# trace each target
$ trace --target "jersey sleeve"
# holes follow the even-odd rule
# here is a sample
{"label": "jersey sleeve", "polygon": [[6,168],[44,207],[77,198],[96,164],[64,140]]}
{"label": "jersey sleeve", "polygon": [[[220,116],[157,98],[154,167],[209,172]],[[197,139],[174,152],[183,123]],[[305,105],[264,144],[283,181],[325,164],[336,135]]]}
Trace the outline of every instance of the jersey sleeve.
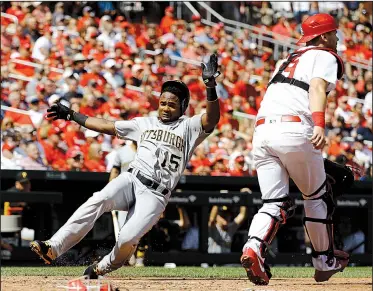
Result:
{"label": "jersey sleeve", "polygon": [[141,133],[139,124],[136,117],[134,119],[126,121],[116,121],[114,124],[117,137],[123,139],[128,139],[133,141],[137,141],[139,138]]}
{"label": "jersey sleeve", "polygon": [[189,127],[192,134],[193,135],[199,137],[203,136],[207,137],[212,131],[211,132],[207,132],[203,129],[202,122],[202,118],[203,114],[199,114],[190,118]]}
{"label": "jersey sleeve", "polygon": [[330,53],[325,51],[318,51],[315,57],[315,59],[312,73],[311,80],[314,78],[319,78],[323,79],[329,83],[335,85],[336,85],[337,79],[338,65],[336,57],[334,56]]}

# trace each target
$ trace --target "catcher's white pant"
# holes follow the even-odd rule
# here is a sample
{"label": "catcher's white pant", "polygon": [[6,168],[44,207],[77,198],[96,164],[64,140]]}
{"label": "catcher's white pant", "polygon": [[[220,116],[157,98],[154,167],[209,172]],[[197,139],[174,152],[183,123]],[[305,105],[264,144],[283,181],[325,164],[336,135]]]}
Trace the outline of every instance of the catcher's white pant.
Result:
{"label": "catcher's white pant", "polygon": [[170,193],[165,196],[159,193],[150,190],[139,181],[132,173],[124,172],[110,182],[100,191],[93,194],[85,203],[81,205],[64,225],[53,236],[49,241],[52,247],[52,251],[56,257],[60,256],[80,241],[92,228],[96,220],[105,212],[109,212],[113,210],[123,210],[128,211],[126,222],[120,230],[118,239],[112,251],[99,262],[98,268],[102,274],[108,273],[121,267],[131,256],[135,250],[140,238],[147,233],[158,220],[165,209]]}
{"label": "catcher's white pant", "polygon": [[[302,122],[281,122],[281,116],[266,118],[265,123],[256,127],[253,140],[253,153],[260,187],[263,199],[274,199],[286,196],[289,192],[289,177],[293,180],[303,195],[306,217],[326,219],[327,215],[326,203],[322,199],[308,200],[307,196],[315,192],[324,182],[326,178],[321,150],[315,150],[309,140],[313,132],[313,127],[301,116]],[[272,241],[279,226],[267,213],[275,217],[280,217],[280,203],[266,203],[253,218],[248,235],[257,237],[266,241]],[[324,251],[328,249],[329,241],[326,225],[321,223],[307,222],[306,227],[315,251]],[[318,260],[313,258],[314,267],[320,270],[326,270],[331,268],[325,262],[327,256],[319,256]],[[250,247],[260,255],[260,241],[250,238],[243,249]],[[317,194],[311,198],[317,198],[325,193],[325,187]]]}

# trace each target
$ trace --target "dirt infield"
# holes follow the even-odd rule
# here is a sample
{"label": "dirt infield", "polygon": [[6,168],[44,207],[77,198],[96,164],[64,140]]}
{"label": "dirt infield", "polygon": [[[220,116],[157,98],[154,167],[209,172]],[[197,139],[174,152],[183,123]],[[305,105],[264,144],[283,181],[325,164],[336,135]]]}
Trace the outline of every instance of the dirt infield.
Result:
{"label": "dirt infield", "polygon": [[[118,287],[120,291],[161,290],[185,290],[189,291],[196,290],[212,290],[217,291],[224,290],[257,291],[304,291],[308,290],[317,291],[352,291],[365,291],[372,290],[372,278],[333,278],[329,281],[324,283],[317,283],[311,278],[288,278],[284,279],[278,278],[273,278],[268,286],[254,286],[245,279],[190,279],[174,278],[170,279],[164,278],[127,278],[109,277],[108,279],[112,282],[113,286]],[[57,286],[65,284],[72,277],[36,276],[6,276],[1,278],[1,290],[6,291],[24,291],[29,290],[42,291],[67,290],[62,288],[57,288]]]}

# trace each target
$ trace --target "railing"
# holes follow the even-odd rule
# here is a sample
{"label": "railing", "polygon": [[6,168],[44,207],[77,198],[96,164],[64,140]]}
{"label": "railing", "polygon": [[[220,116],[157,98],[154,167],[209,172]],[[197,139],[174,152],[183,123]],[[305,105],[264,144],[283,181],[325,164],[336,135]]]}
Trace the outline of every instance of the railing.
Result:
{"label": "railing", "polygon": [[[141,87],[137,87],[132,85],[126,84],[126,89],[128,89],[134,91],[143,93],[144,91],[145,90]],[[161,93],[156,91],[152,91],[151,93],[155,96],[158,97],[162,94]]]}
{"label": "railing", "polygon": [[[279,48],[282,47],[286,50],[291,49],[295,50],[299,48],[300,47],[291,44],[287,44],[282,42],[282,41],[266,36],[262,35],[258,35],[252,34],[251,37],[253,40],[257,41],[257,46],[260,48],[266,47],[263,44],[264,41],[268,42],[273,44],[274,48],[273,53],[274,59],[277,60],[280,58],[280,52]],[[209,20],[203,19],[202,18],[201,22],[206,25],[213,26],[217,24]],[[224,29],[230,32],[235,32],[240,29],[224,25]]]}
{"label": "railing", "polygon": [[353,56],[349,62],[347,62],[359,69],[363,69],[365,70],[372,71],[372,67],[373,68],[371,64],[371,60],[367,60],[358,58]]}
{"label": "railing", "polygon": [[33,79],[30,77],[26,77],[28,76],[21,75],[10,73],[9,74],[9,78],[20,80],[28,82],[29,82]]}
{"label": "railing", "polygon": [[273,38],[278,37],[282,39],[284,39],[285,44],[295,45],[297,42],[299,40],[291,37],[284,37],[283,35],[279,34],[269,31],[247,24],[241,22],[228,19],[225,18],[213,9],[207,4],[204,2],[197,2],[202,8],[206,10],[207,14],[207,20],[211,21],[211,15],[212,15],[225,24],[228,24],[234,26],[238,28],[245,28],[256,34],[260,34],[258,35],[264,34],[272,36]]}
{"label": "railing", "polygon": [[[169,56],[170,59],[178,62],[182,62],[201,67],[201,62],[200,62],[190,59],[174,56]],[[143,50],[142,53],[145,54],[155,56],[160,54],[164,52],[163,51],[162,49],[157,49],[155,50]]]}
{"label": "railing", "polygon": [[[40,69],[44,67],[44,65],[32,62],[16,59],[11,59],[10,62],[16,63],[28,66],[34,67]],[[49,69],[53,72],[59,73],[62,74],[66,71],[65,70],[53,67],[49,67]]]}
{"label": "railing", "polygon": [[[263,42],[265,41],[273,44],[274,48],[274,59],[278,60],[280,56],[280,46],[285,50],[293,49],[294,50],[300,48],[294,44],[298,41],[297,39],[285,37],[282,35],[269,31],[247,24],[232,20],[227,19],[222,16],[204,2],[196,2],[204,9],[205,9],[207,14],[205,19],[201,19],[201,22],[206,25],[213,26],[218,23],[212,21],[212,15],[221,22],[225,24],[224,28],[225,30],[233,33],[241,29],[248,29],[251,33],[251,37],[256,41],[259,48],[263,48]],[[195,8],[188,2],[182,2],[193,14],[197,14]],[[276,37],[281,38],[281,41],[275,38]]]}
{"label": "railing", "polygon": [[190,2],[186,1],[184,1],[184,3],[189,9],[193,14],[193,15],[197,15],[200,16],[200,12],[199,14],[198,10],[196,10]]}
{"label": "railing", "polygon": [[[28,82],[32,80],[32,78],[26,76],[10,73],[9,76],[9,78],[11,78]],[[126,86],[127,89],[134,91],[143,93],[144,91],[145,90],[141,87],[138,87],[128,84]],[[27,111],[20,110],[5,106],[3,106],[2,104],[1,109],[6,110],[13,111],[17,113],[29,114],[27,113]],[[155,96],[159,97],[160,96],[160,92],[154,91],[150,92]]]}
{"label": "railing", "polygon": [[2,12],[1,11],[1,15],[0,16],[6,18],[11,19],[17,26],[18,24],[18,18],[16,16]]}
{"label": "railing", "polygon": [[[212,16],[219,20],[221,22],[225,24],[224,29],[230,32],[235,32],[239,29],[248,29],[251,33],[250,37],[257,41],[258,47],[261,48],[263,47],[263,41],[265,41],[273,44],[274,48],[274,59],[278,61],[279,55],[279,48],[282,47],[286,50],[291,49],[295,50],[299,48],[296,44],[298,40],[294,38],[290,37],[285,37],[282,35],[269,31],[244,23],[224,18],[224,17],[217,12],[204,2],[195,2],[199,5],[206,11],[206,19],[201,19],[201,22],[206,25],[213,26],[217,24],[212,21]],[[349,63],[354,66],[361,69],[372,71],[372,66],[370,60],[366,60],[353,57]],[[200,15],[194,7],[188,2],[183,2],[184,4],[193,14]],[[275,38],[278,37],[282,39],[281,42]]]}
{"label": "railing", "polygon": [[351,57],[352,60],[366,65],[370,65],[371,67],[371,60],[367,60],[358,58],[354,56]]}
{"label": "railing", "polygon": [[5,105],[1,105],[1,109],[3,110],[12,112],[26,115],[31,115],[33,114],[25,110],[15,108],[6,106]]}
{"label": "railing", "polygon": [[254,120],[256,119],[256,115],[253,115],[237,111],[234,111],[233,114],[233,116],[245,118],[249,119]]}

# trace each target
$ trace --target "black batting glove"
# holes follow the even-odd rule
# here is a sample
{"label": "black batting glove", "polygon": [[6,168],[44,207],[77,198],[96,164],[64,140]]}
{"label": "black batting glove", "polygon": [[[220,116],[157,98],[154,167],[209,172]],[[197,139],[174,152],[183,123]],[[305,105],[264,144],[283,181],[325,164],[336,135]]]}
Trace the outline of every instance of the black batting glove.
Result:
{"label": "black batting glove", "polygon": [[216,78],[221,74],[218,70],[218,59],[216,54],[212,54],[209,59],[210,60],[206,63],[201,63],[202,69],[202,77],[204,82],[207,87],[215,87],[216,85],[215,78]]}
{"label": "black batting glove", "polygon": [[47,116],[48,119],[57,120],[57,119],[72,120],[74,111],[64,105],[63,106],[60,102],[56,102],[58,103],[52,105],[47,111],[49,113]]}

